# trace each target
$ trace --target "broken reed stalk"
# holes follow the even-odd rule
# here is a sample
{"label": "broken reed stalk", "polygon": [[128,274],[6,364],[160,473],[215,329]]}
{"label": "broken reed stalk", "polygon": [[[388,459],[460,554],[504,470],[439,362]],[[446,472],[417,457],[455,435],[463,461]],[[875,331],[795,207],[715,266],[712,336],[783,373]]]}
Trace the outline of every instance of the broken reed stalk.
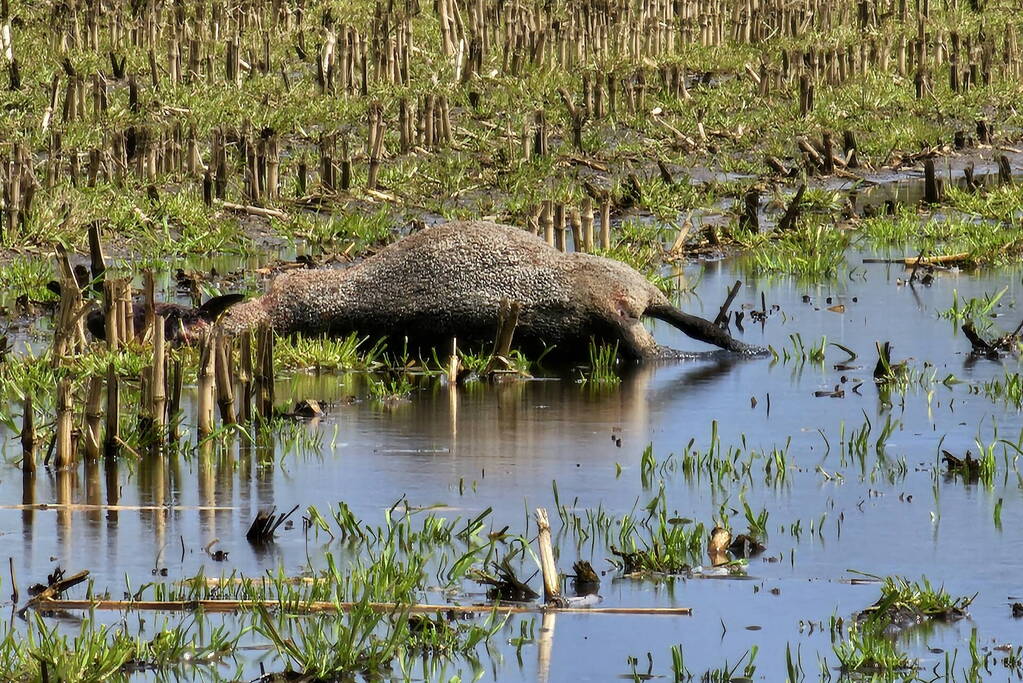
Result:
{"label": "broken reed stalk", "polygon": [[545,242],[552,247],[556,246],[555,235],[555,223],[553,211],[553,203],[549,200],[543,202],[541,212],[540,221],[543,227]]}
{"label": "broken reed stalk", "polygon": [[63,378],[58,382],[56,428],[56,470],[62,470],[74,465],[74,445],[72,432],[74,416],[72,406],[72,390],[70,378]]}
{"label": "broken reed stalk", "polygon": [[34,415],[33,400],[31,394],[26,392],[23,402],[23,409],[22,430],[20,436],[23,454],[22,469],[25,474],[34,474],[36,470],[35,455],[35,450],[37,438],[34,422]]}
{"label": "broken reed stalk", "polygon": [[540,559],[544,588],[544,603],[547,605],[562,606],[565,602],[560,590],[560,578],[553,552],[551,537],[551,532],[547,510],[541,507],[535,510],[535,516],[538,528],[538,540]]}
{"label": "broken reed stalk", "polygon": [[216,395],[222,422],[225,426],[237,423],[233,386],[234,381],[233,374],[233,356],[228,339],[222,330],[218,329],[214,336],[216,387]]}
{"label": "broken reed stalk", "polygon": [[119,281],[117,300],[118,315],[120,316],[119,322],[121,326],[120,332],[123,343],[128,343],[134,339],[136,335],[134,327],[134,320],[131,290],[131,282],[130,278],[124,278]]}
{"label": "broken reed stalk", "polygon": [[457,383],[458,373],[460,364],[457,352],[457,338],[453,338],[451,352],[448,359],[447,374],[447,380],[450,386],[454,387]]}
{"label": "broken reed stalk", "polygon": [[937,178],[933,159],[928,159],[924,161],[925,183],[925,202],[932,204],[938,203],[941,199],[941,188],[939,180]]}
{"label": "broken reed stalk", "polygon": [[57,366],[69,353],[74,353],[84,347],[85,341],[83,318],[90,306],[84,303],[81,290],[76,279],[67,254],[63,247],[58,247],[58,270],[60,274],[61,297],[55,322],[52,363]]}
{"label": "broken reed stalk", "polygon": [[[550,612],[572,614],[598,614],[672,616],[692,616],[693,608],[681,607],[649,607],[645,608],[617,607],[557,607],[496,604],[489,605],[409,604],[382,602],[349,602],[311,601],[289,605],[289,611],[302,613],[343,612],[359,609],[368,609],[379,612],[482,614],[492,612],[500,614],[521,614]],[[279,608],[280,600],[193,600],[187,601],[69,600],[47,599],[31,601],[24,609],[32,607],[42,610],[94,610],[187,612],[201,610],[206,612],[227,613],[259,608]]]}
{"label": "broken reed stalk", "polygon": [[93,280],[92,286],[93,290],[97,295],[102,294],[104,290],[105,262],[105,258],[99,234],[99,226],[98,222],[92,222],[88,228],[88,236],[90,252],[91,275]]}
{"label": "broken reed stalk", "polygon": [[84,440],[85,457],[88,462],[95,462],[99,457],[102,451],[101,434],[102,408],[104,377],[96,375],[90,378],[85,410],[85,427]]}
{"label": "broken reed stalk", "polygon": [[733,286],[728,290],[726,298],[719,311],[714,321],[714,325],[723,326],[728,322],[728,310],[742,285],[741,281],[737,280]]}
{"label": "broken reed stalk", "polygon": [[103,280],[103,309],[105,325],[105,333],[108,350],[117,351],[120,347],[120,338],[119,309],[117,305],[117,299],[118,281],[112,280]]}
{"label": "broken reed stalk", "polygon": [[273,334],[269,325],[264,323],[257,330],[255,367],[254,367],[256,410],[256,415],[263,420],[272,419],[275,400],[274,395]]}
{"label": "broken reed stalk", "polygon": [[795,228],[801,211],[801,202],[806,190],[806,183],[801,183],[792,199],[790,201],[782,217],[777,224],[777,231],[787,231]]}
{"label": "broken reed stalk", "polygon": [[58,597],[64,592],[74,587],[87,580],[90,572],[87,570],[82,570],[74,575],[54,581],[32,598],[17,612],[19,616],[24,614],[29,609],[35,607],[41,603],[48,603]]}
{"label": "broken reed stalk", "polygon": [[[107,397],[105,423],[104,451],[107,456],[115,455],[119,447],[120,437],[120,380],[116,372],[114,364],[110,362],[108,366],[106,379],[107,389]],[[108,339],[110,330],[113,326],[108,325]]]}
{"label": "broken reed stalk", "polygon": [[257,514],[246,533],[246,538],[250,543],[259,544],[273,542],[275,532],[300,506],[296,504],[288,513],[275,514],[276,507],[265,510],[260,510]]}
{"label": "broken reed stalk", "polygon": [[503,299],[500,306],[498,331],[496,336],[492,355],[499,356],[507,356],[510,351],[515,329],[517,325],[522,306],[520,302]]}
{"label": "broken reed stalk", "polygon": [[252,336],[250,331],[246,330],[239,339],[240,348],[239,353],[239,362],[238,381],[241,393],[240,409],[237,416],[242,423],[247,423],[251,420],[253,392],[252,385],[253,377],[252,354]]}
{"label": "broken reed stalk", "polygon": [[155,295],[155,280],[151,269],[144,269],[143,274],[144,312],[143,321],[143,327],[140,333],[140,338],[145,342],[152,338],[153,330],[156,318],[155,308],[156,304]]}
{"label": "broken reed stalk", "polygon": [[581,229],[583,236],[583,249],[590,254],[594,249],[594,216],[593,203],[590,197],[584,198],[583,208],[580,216],[581,224]]}
{"label": "broken reed stalk", "polygon": [[152,326],[153,350],[149,389],[150,394],[149,399],[152,424],[151,426],[155,444],[161,444],[166,433],[167,415],[166,407],[167,399],[166,366],[166,321],[162,315],[154,315]]}
{"label": "broken reed stalk", "polygon": [[521,302],[512,302],[507,299],[502,299],[499,309],[497,330],[490,360],[482,373],[483,376],[489,376],[500,370],[510,369],[510,363],[506,360],[510,352],[515,329],[517,325],[521,309]]}
{"label": "broken reed stalk", "polygon": [[202,336],[198,374],[198,394],[197,398],[198,410],[197,422],[199,439],[205,438],[213,432],[214,424],[214,401],[216,386],[214,364],[215,366],[214,337],[212,333],[208,331]]}
{"label": "broken reed stalk", "polygon": [[183,385],[182,363],[179,358],[174,358],[171,362],[169,383],[170,389],[167,410],[168,428],[167,435],[168,441],[175,442],[180,438],[180,403]]}
{"label": "broken reed stalk", "polygon": [[915,256],[910,256],[895,258],[883,258],[867,257],[862,259],[862,263],[900,264],[910,267],[917,265],[953,265],[968,262],[970,259],[970,254],[966,252],[952,254],[938,255],[929,257]]}

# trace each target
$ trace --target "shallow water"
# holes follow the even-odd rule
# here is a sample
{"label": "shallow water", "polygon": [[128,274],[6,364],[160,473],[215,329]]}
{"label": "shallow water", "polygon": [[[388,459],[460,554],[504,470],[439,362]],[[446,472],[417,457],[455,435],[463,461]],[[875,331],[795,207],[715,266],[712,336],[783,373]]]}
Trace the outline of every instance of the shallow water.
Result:
{"label": "shallow water", "polygon": [[[863,264],[852,254],[852,273],[830,285],[804,286],[786,277],[755,281],[733,260],[693,265],[681,275],[697,287],[683,307],[712,319],[727,288],[737,277],[745,282],[732,310],[746,309],[744,341],[791,351],[796,333],[808,348],[824,337],[856,351],[855,369],[834,369],[848,354],[828,345],[824,363],[789,359],[703,360],[627,369],[618,388],[581,384],[572,370],[550,378],[456,389],[428,383],[408,401],[386,405],[369,399],[364,378],[302,375],[277,383],[278,401],[314,398],[326,405],[325,417],[297,427],[294,436],[192,458],[129,458],[57,478],[41,468],[34,482],[25,482],[13,460],[21,455],[14,435],[5,430],[7,463],[0,485],[2,503],[118,503],[121,510],[0,509],[0,557],[12,556],[20,585],[41,580],[55,566],[92,571],[95,592],[120,593],[154,579],[154,570],[167,569],[167,581],[234,571],[252,576],[281,567],[290,576],[320,565],[325,540],[304,535],[299,521],[268,548],[255,549],[243,535],[258,508],[327,507],[343,501],[362,519],[378,525],[394,501],[445,506],[434,514],[467,518],[493,507],[489,525],[521,531],[535,506],[550,507],[562,572],[580,558],[607,572],[600,593],[606,606],[690,606],[692,617],[561,615],[545,624],[554,646],[528,643],[518,656],[507,640],[518,633],[520,616],[492,641],[500,661],[483,663],[485,680],[603,680],[632,671],[628,657],[639,657],[638,672],[646,673],[648,651],[656,674],[670,674],[670,646],[679,644],[694,674],[740,660],[749,647],[758,646],[755,679],[780,680],[785,676],[785,650],[799,648],[809,679],[816,678],[819,656],[836,665],[826,627],[831,615],[847,618],[879,597],[877,585],[852,585],[849,570],[928,579],[955,595],[977,595],[967,621],[911,632],[900,641],[929,668],[945,661],[927,648],[959,649],[959,668],[970,661],[965,647],[975,626],[982,646],[1019,641],[1009,604],[1023,592],[1017,583],[1023,563],[1017,551],[1023,504],[1015,462],[1001,463],[993,485],[967,484],[938,475],[938,446],[959,455],[997,437],[1017,443],[1023,423],[1017,408],[970,393],[969,386],[1019,370],[1017,360],[971,360],[966,338],[936,312],[950,307],[955,289],[961,301],[1007,287],[996,324],[1009,331],[1019,322],[1020,271],[938,275],[930,287],[900,285],[902,267]],[[747,565],[750,580],[645,581],[616,577],[603,546],[575,548],[555,513],[553,481],[568,512],[598,508],[619,516],[647,503],[662,481],[671,514],[713,525],[725,511],[735,531],[745,531],[741,501],[769,512],[767,552]],[[760,458],[747,479],[716,486],[708,476],[686,479],[681,472],[657,472],[647,488],[641,482],[641,457],[649,443],[659,463],[691,442],[706,450],[714,421],[723,449],[745,441],[748,450],[788,449],[785,480],[767,476]],[[886,341],[917,371],[936,378],[883,398],[871,378],[877,341]],[[865,457],[843,456],[839,437],[868,421],[873,425]],[[653,329],[658,341],[687,350],[700,346],[660,324]],[[886,419],[898,424],[879,452],[873,446]],[[772,311],[762,326],[749,320],[763,299]],[[483,590],[467,581],[460,602],[481,600]],[[245,674],[258,675],[258,655],[241,654]],[[843,398],[814,397],[838,385],[846,390]],[[226,561],[214,562],[206,547],[227,551]],[[1003,500],[1000,529],[992,518],[997,500]],[[965,382],[947,386],[940,381],[950,374]],[[449,674],[469,665],[451,662]],[[844,303],[842,314],[826,309]]]}

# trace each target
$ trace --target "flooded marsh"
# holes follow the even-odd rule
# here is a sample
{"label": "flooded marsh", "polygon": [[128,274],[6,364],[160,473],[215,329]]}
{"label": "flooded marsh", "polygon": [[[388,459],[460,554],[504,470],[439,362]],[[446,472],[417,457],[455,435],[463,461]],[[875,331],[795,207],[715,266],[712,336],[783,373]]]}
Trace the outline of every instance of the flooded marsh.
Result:
{"label": "flooded marsh", "polygon": [[[300,372],[277,380],[276,398],[283,407],[314,398],[323,415],[230,432],[164,454],[108,459],[64,473],[40,469],[32,479],[19,475],[17,432],[8,427],[3,547],[18,577],[41,578],[55,567],[90,570],[90,595],[151,600],[252,597],[230,582],[248,576],[262,600],[285,600],[407,601],[411,604],[486,604],[486,589],[471,580],[470,566],[490,572],[506,556],[524,580],[538,571],[527,547],[535,533],[532,508],[549,508],[560,570],[584,559],[599,573],[600,607],[689,607],[693,616],[561,614],[545,659],[540,615],[480,615],[471,625],[496,630],[486,641],[486,656],[442,658],[444,669],[470,676],[475,665],[501,680],[576,677],[604,680],[608,671],[630,674],[629,657],[653,656],[654,672],[670,676],[671,648],[679,645],[688,670],[699,675],[758,647],[754,670],[769,680],[785,674],[785,651],[799,652],[811,679],[822,665],[835,676],[848,642],[832,620],[848,623],[878,598],[879,577],[925,578],[956,596],[975,596],[964,621],[907,627],[895,647],[929,669],[946,661],[931,650],[956,652],[964,676],[974,627],[992,666],[1003,657],[993,647],[1013,643],[1013,536],[1021,509],[1018,458],[1023,428],[1017,404],[992,387],[1015,373],[1016,358],[976,359],[956,326],[939,314],[955,300],[979,299],[1005,286],[993,324],[1010,329],[1018,289],[1013,271],[942,274],[928,287],[903,285],[906,268],[880,265],[828,286],[807,288],[788,278],[747,280],[733,307],[749,312],[770,301],[763,323],[746,323],[743,340],[772,347],[772,359],[706,359],[619,368],[619,383],[584,382],[586,368],[561,368],[534,378],[456,386],[424,375],[410,378],[411,392],[400,400],[375,398],[372,375]],[[282,648],[247,650],[241,643],[273,644],[257,627],[266,616],[206,614],[200,618],[240,639],[214,668],[174,667],[177,676],[248,676],[296,664]],[[741,276],[741,259],[686,267],[681,275],[699,283],[686,306],[693,312]],[[712,567],[705,538],[716,525],[756,536],[767,548],[755,558],[728,557],[727,570]],[[251,545],[244,536],[258,509],[301,509],[266,545]],[[888,385],[873,382],[878,338],[892,341],[894,360],[906,360],[905,375]],[[991,458],[991,471],[983,477],[959,477],[942,463],[942,452]],[[657,551],[642,568],[625,570],[614,551]],[[657,325],[657,340],[684,348],[693,344]],[[185,424],[194,410],[194,388],[185,387]],[[75,634],[77,617],[69,612],[59,631]],[[100,611],[89,618],[126,628],[124,623]],[[716,298],[701,313],[715,313]]]}
{"label": "flooded marsh", "polygon": [[[2,3],[0,20],[0,418],[0,599],[11,612],[0,628],[0,679],[20,681],[173,680],[274,681],[393,680],[596,681],[1023,680],[1019,532],[1023,519],[1023,385],[1019,372],[1023,304],[1019,13],[1010,2],[477,1],[168,3],[86,3]],[[383,275],[371,269],[400,250],[393,243],[426,245]],[[433,249],[470,229],[482,235],[468,246]],[[276,281],[284,293],[256,299]]]}

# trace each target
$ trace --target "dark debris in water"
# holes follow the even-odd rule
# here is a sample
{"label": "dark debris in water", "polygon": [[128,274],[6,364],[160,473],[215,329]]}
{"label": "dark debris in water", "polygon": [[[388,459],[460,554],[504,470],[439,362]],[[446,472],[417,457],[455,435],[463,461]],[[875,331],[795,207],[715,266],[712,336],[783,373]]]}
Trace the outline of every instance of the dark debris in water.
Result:
{"label": "dark debris in water", "polygon": [[483,570],[477,569],[471,570],[470,577],[479,584],[490,586],[487,593],[488,599],[517,602],[528,602],[536,599],[540,596],[526,583],[520,580],[516,575],[509,558],[505,557],[498,563],[494,563],[492,568],[495,574],[491,574]]}
{"label": "dark debris in water", "polygon": [[578,596],[584,596],[596,594],[599,589],[600,583],[600,578],[588,561],[580,560],[573,564],[574,577],[573,575],[573,588]]}
{"label": "dark debris in water", "polygon": [[973,458],[972,453],[968,450],[963,458],[957,456],[946,450],[942,449],[942,460],[947,469],[946,474],[953,476],[961,476],[965,481],[969,483],[978,481],[982,472],[982,462],[978,459]]}
{"label": "dark debris in water", "polygon": [[265,510],[260,510],[255,517],[246,534],[246,539],[253,544],[261,544],[273,542],[276,530],[300,507],[296,504],[288,513],[275,514],[276,507]]}

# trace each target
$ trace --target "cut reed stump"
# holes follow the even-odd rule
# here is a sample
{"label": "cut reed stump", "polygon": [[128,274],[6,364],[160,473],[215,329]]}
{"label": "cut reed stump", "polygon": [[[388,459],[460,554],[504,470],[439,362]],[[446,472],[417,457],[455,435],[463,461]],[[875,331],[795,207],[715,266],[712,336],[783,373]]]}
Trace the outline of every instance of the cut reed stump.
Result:
{"label": "cut reed stump", "polygon": [[213,432],[214,424],[214,400],[216,388],[215,369],[214,336],[208,332],[202,337],[198,375],[198,394],[197,398],[198,412],[198,434],[200,439],[207,437]]}
{"label": "cut reed stump", "polygon": [[777,227],[777,231],[787,231],[795,228],[801,211],[801,202],[806,190],[806,184],[802,183],[789,203],[782,217],[779,221]]}
{"label": "cut reed stump", "polygon": [[932,204],[940,202],[942,197],[940,182],[937,178],[933,159],[928,159],[924,161],[925,184],[925,202]]}
{"label": "cut reed stump", "polygon": [[538,536],[539,554],[544,586],[544,602],[546,606],[559,607],[565,607],[569,603],[561,596],[560,583],[560,576],[558,572],[554,556],[551,538],[551,532],[547,510],[541,507],[536,509],[535,516],[538,527]]}
{"label": "cut reed stump", "polygon": [[742,285],[741,281],[737,280],[732,287],[728,290],[726,298],[719,310],[717,316],[715,317],[714,324],[722,328],[727,327],[729,316],[728,310]]}
{"label": "cut reed stump", "polygon": [[263,544],[273,542],[275,531],[300,507],[296,504],[288,513],[275,514],[275,507],[268,510],[260,510],[257,514],[247,531],[246,538],[251,544]]}
{"label": "cut reed stump", "polygon": [[34,415],[33,400],[31,394],[26,393],[23,403],[23,407],[22,428],[20,436],[23,454],[22,467],[23,472],[29,475],[34,474],[36,470],[35,455],[35,449],[37,440],[37,436],[34,421]]}

